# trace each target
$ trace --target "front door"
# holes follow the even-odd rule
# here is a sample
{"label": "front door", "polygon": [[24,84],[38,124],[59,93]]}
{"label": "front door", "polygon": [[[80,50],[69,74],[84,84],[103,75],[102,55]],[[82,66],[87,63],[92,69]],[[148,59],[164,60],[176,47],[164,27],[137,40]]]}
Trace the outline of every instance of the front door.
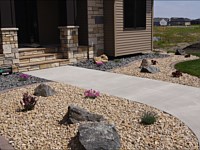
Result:
{"label": "front door", "polygon": [[38,28],[37,5],[37,1],[35,0],[15,0],[15,7],[16,25],[18,29],[19,27],[18,35],[18,39],[19,45],[22,44],[34,43],[38,43],[39,41]]}

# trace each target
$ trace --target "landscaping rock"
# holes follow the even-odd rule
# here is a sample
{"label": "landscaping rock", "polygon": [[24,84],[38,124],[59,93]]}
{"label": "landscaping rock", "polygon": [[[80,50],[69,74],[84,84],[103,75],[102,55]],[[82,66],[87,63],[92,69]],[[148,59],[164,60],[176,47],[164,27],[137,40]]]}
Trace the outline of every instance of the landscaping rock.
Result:
{"label": "landscaping rock", "polygon": [[55,90],[54,90],[48,85],[42,83],[42,84],[39,85],[34,91],[34,95],[37,96],[41,96],[45,97],[52,96],[56,93]]}
{"label": "landscaping rock", "polygon": [[177,49],[175,53],[175,55],[185,55],[185,51],[181,49]]}
{"label": "landscaping rock", "polygon": [[85,149],[86,150],[119,150],[121,146],[120,142],[120,138],[114,126],[109,124],[101,123],[86,123],[88,124],[83,124],[79,126],[78,131],[78,135],[79,141],[81,144]]}
{"label": "landscaping rock", "polygon": [[105,63],[108,62],[108,57],[104,54],[98,57],[94,57],[94,60],[96,63],[101,62]]}
{"label": "landscaping rock", "polygon": [[82,67],[85,68],[98,70],[105,71],[111,70],[117,68],[119,68],[125,66],[130,63],[134,62],[135,61],[150,58],[148,59],[162,58],[169,57],[169,55],[165,54],[160,54],[148,53],[146,54],[130,56],[125,57],[117,58],[117,62],[116,63],[116,59],[112,60],[110,60],[106,63],[104,63],[104,65],[99,66],[95,64],[93,59],[92,59],[79,62],[75,64],[72,64],[72,66]]}
{"label": "landscaping rock", "polygon": [[160,72],[160,69],[153,66],[146,66],[148,67],[143,67],[141,68],[141,72],[150,73],[156,73]]}
{"label": "landscaping rock", "polygon": [[77,106],[71,105],[68,108],[68,112],[66,114],[60,122],[60,124],[73,124],[78,123],[84,121],[100,122],[105,120],[102,115],[95,114],[91,113],[84,109]]}
{"label": "landscaping rock", "polygon": [[37,83],[48,82],[50,81],[48,80],[39,78],[32,76],[29,77],[28,80],[24,81],[20,81],[19,83],[19,76],[23,73],[11,73],[13,74],[5,75],[0,75],[0,91],[1,91],[14,88],[21,86],[29,85]]}
{"label": "landscaping rock", "polygon": [[143,59],[141,65],[139,66],[141,67],[139,68],[146,67],[150,66],[150,62],[146,59]]}
{"label": "landscaping rock", "polygon": [[[157,58],[154,60],[158,61],[158,62],[155,67],[159,68],[161,72],[155,74],[145,73],[141,73],[141,68],[137,67],[141,65],[141,60],[136,61],[131,63],[130,64],[123,67],[118,68],[114,70],[113,68],[112,72],[117,73],[133,76],[139,77],[152,79],[156,80],[160,80],[173,83],[186,85],[200,88],[200,78],[195,76],[194,76],[184,73],[182,78],[172,78],[172,72],[176,70],[175,69],[174,66],[179,62],[187,61],[189,60],[200,59],[196,56],[191,55],[189,58],[185,58],[184,56],[180,55],[175,55],[172,53],[171,52],[170,57],[162,58]],[[149,61],[152,59],[148,59]]]}

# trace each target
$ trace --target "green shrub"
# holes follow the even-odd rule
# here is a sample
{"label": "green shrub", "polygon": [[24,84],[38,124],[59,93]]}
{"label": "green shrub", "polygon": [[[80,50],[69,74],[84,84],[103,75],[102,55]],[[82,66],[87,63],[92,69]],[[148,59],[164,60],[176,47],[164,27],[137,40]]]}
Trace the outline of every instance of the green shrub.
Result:
{"label": "green shrub", "polygon": [[120,63],[122,61],[119,59],[114,59],[115,64],[116,63]]}
{"label": "green shrub", "polygon": [[150,125],[155,123],[157,119],[157,114],[154,112],[153,112],[147,111],[149,112],[144,112],[144,113],[141,118],[141,123],[145,125]]}

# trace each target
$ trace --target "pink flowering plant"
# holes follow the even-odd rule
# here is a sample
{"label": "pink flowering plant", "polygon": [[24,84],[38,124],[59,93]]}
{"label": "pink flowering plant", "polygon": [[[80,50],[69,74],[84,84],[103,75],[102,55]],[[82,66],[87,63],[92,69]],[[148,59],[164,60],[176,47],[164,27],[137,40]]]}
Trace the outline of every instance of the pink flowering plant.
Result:
{"label": "pink flowering plant", "polygon": [[19,77],[19,81],[25,81],[29,79],[30,75],[24,74],[20,74]]}
{"label": "pink flowering plant", "polygon": [[97,67],[98,66],[102,66],[104,63],[100,61],[98,62],[96,62]]}
{"label": "pink flowering plant", "polygon": [[84,93],[85,97],[88,98],[93,98],[93,99],[100,96],[100,92],[92,89],[88,90],[87,89]]}

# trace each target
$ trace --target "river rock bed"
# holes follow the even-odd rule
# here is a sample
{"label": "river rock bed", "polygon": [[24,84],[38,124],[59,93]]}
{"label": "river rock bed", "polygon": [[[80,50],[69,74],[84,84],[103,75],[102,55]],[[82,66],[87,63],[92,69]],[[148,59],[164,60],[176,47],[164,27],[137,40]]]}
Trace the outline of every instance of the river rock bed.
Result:
{"label": "river rock bed", "polygon": [[14,74],[6,75],[0,75],[0,91],[7,90],[13,88],[19,87],[21,86],[30,85],[36,83],[47,82],[48,80],[32,76],[28,76],[30,77],[25,81],[19,81],[19,76],[24,73],[12,73]]}
{"label": "river rock bed", "polygon": [[[176,69],[175,70],[174,65],[178,62],[197,59],[199,58],[196,56],[191,56],[190,58],[186,58],[183,56],[179,55],[175,55],[171,53],[169,57],[163,58],[157,58],[153,60],[156,60],[158,63],[154,66],[160,69],[160,72],[155,74],[145,73],[140,72],[141,69],[139,68],[141,63],[141,61],[135,61],[125,66],[118,68],[112,70],[112,72],[117,73],[129,75],[134,76],[159,80],[175,83],[196,87],[199,87],[200,89],[200,78],[184,73],[183,72],[183,76],[176,78],[172,77],[172,71],[173,73]],[[150,61],[152,60],[150,59],[146,59]]]}
{"label": "river rock bed", "polygon": [[92,59],[79,62],[77,64],[73,64],[73,66],[81,67],[91,69],[100,70],[102,71],[106,71],[117,68],[124,66],[130,63],[135,61],[150,58],[148,59],[159,58],[164,58],[169,56],[166,54],[162,54],[148,53],[144,53],[146,54],[142,54],[133,56],[124,57],[122,58],[118,58],[111,60],[110,60],[106,63],[100,66],[96,65]]}
{"label": "river rock bed", "polygon": [[[0,94],[0,135],[4,136],[13,145],[15,149],[25,150],[38,149],[42,150],[53,149],[72,149],[73,140],[76,135],[79,124],[74,124],[67,126],[58,124],[66,113],[69,105],[73,104],[83,108],[93,113],[96,113],[104,116],[108,123],[115,124],[117,130],[120,136],[121,146],[122,144],[121,150],[146,149],[157,149],[161,150],[182,149],[187,149],[198,150],[199,148],[197,137],[193,133],[185,124],[175,117],[151,107],[143,104],[112,96],[103,94],[99,97],[95,99],[86,99],[83,94],[85,90],[72,86],[53,82],[47,83],[57,92],[54,96],[46,97],[37,97],[38,101],[34,110],[26,112],[17,111],[21,108],[20,102],[23,93],[28,92],[33,95],[34,89],[39,85],[35,84],[27,87],[24,87]],[[140,118],[145,111],[152,111],[157,113],[157,122],[153,125],[145,126],[140,123]]]}

